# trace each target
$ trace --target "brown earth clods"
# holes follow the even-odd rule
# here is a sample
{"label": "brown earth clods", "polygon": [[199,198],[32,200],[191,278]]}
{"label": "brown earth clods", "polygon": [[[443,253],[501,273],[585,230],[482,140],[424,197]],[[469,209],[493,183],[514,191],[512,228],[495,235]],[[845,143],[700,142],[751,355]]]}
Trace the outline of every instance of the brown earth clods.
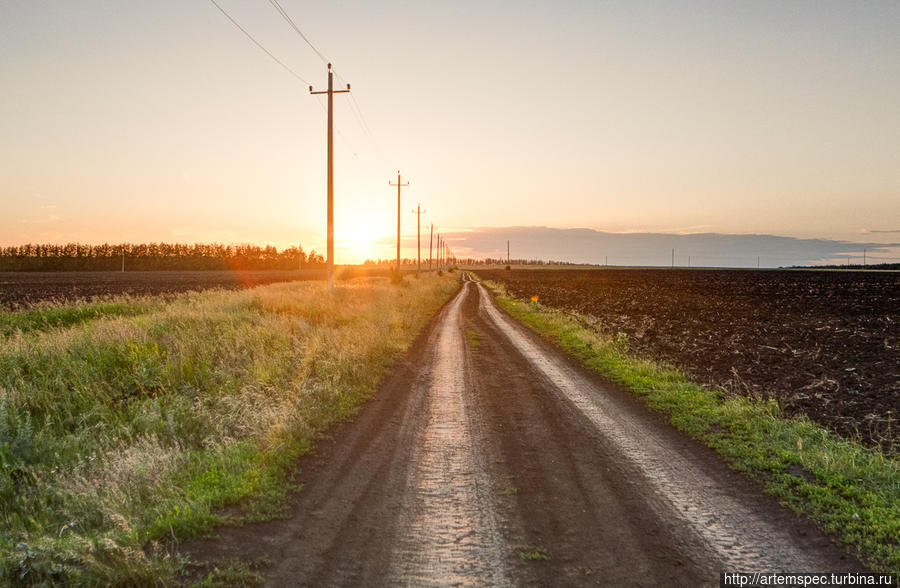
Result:
{"label": "brown earth clods", "polygon": [[502,283],[515,298],[538,296],[541,304],[583,314],[605,333],[625,333],[631,349],[642,355],[670,363],[701,382],[724,388],[731,393],[776,399],[789,414],[802,414],[839,433],[893,450],[900,446],[900,333],[900,272],[865,272],[615,269],[591,270],[503,270],[477,271],[480,277]]}

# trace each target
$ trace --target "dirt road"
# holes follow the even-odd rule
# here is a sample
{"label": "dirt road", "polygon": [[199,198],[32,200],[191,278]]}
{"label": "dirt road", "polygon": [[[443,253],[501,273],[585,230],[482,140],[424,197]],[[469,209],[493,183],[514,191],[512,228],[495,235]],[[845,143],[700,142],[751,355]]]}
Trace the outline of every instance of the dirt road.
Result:
{"label": "dirt road", "polygon": [[300,465],[299,480],[304,482],[289,519],[220,530],[220,539],[184,545],[184,551],[198,559],[266,556],[271,563],[264,571],[269,585],[547,586],[551,585],[718,586],[720,571],[847,571],[863,569],[826,538],[764,496],[711,453],[667,426],[627,394],[580,368],[500,312],[480,284],[466,281],[457,297],[445,307],[402,364],[354,422],[344,425]]}

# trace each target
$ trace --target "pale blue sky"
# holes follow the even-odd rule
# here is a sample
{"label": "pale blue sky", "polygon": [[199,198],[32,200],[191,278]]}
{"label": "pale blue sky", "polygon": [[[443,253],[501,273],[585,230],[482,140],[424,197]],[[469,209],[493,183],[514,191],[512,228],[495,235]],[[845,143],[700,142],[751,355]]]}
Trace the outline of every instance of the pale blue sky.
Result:
{"label": "pale blue sky", "polygon": [[[382,151],[381,155],[357,122],[346,96],[337,97],[336,222],[340,262],[371,254],[390,257],[390,244],[373,251],[369,241],[388,240],[395,223],[395,193],[387,185],[399,167],[413,184],[404,195],[404,212],[421,202],[429,212],[423,219],[448,228],[542,225],[617,231],[767,233],[790,236],[885,242],[900,241],[900,230],[900,12],[899,2],[355,2],[318,3],[281,0],[284,7],[348,82]],[[324,242],[325,118],[317,98],[241,35],[208,0],[135,2],[5,0],[0,6],[0,244],[49,241],[248,241],[321,248]],[[298,74],[318,87],[325,85],[325,66],[265,0],[219,0],[221,5]],[[403,218],[405,233],[413,230],[414,215]]]}

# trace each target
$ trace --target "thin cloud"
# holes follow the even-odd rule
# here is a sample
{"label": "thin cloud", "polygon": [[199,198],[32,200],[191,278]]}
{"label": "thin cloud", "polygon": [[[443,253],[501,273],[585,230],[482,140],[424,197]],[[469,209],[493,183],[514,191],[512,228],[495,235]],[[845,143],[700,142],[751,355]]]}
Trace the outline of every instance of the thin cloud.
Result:
{"label": "thin cloud", "polygon": [[652,232],[644,233],[616,233],[584,229],[562,229],[547,227],[482,227],[469,232],[446,235],[457,244],[457,251],[470,250],[474,257],[506,258],[506,241],[511,241],[511,256],[520,259],[538,259],[585,263],[620,265],[665,266],[672,264],[674,251],[674,264],[681,266],[771,267],[819,264],[831,259],[861,255],[866,248],[870,257],[885,261],[894,261],[892,248],[899,244],[808,239],[761,234],[692,233],[682,234]]}
{"label": "thin cloud", "polygon": [[44,218],[32,219],[18,219],[18,224],[44,224],[56,222],[60,220],[60,216],[56,215],[52,215]]}

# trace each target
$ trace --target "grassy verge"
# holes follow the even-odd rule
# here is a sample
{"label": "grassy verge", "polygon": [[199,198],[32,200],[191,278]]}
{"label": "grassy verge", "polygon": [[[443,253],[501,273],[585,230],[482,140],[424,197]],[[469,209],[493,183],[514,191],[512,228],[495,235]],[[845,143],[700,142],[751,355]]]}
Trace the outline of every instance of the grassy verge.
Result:
{"label": "grassy verge", "polygon": [[496,294],[499,305],[513,317],[576,357],[587,367],[624,386],[643,398],[648,406],[667,415],[671,424],[719,452],[732,467],[747,474],[794,511],[810,518],[824,530],[856,549],[861,559],[878,571],[900,573],[900,464],[896,457],[835,436],[806,418],[785,418],[775,402],[762,402],[742,397],[726,397],[723,393],[692,382],[676,369],[637,357],[629,352],[625,335],[603,333],[579,315],[549,308],[534,302],[510,298],[501,285],[485,282]]}
{"label": "grassy verge", "polygon": [[25,334],[63,327],[68,327],[104,317],[121,316],[135,316],[163,306],[165,301],[160,297],[136,297],[123,296],[108,300],[64,305],[44,302],[17,312],[0,312],[0,336],[8,337],[18,331]]}
{"label": "grassy verge", "polygon": [[211,291],[181,295],[172,300],[118,299],[97,305],[51,306],[0,315],[0,499],[0,584],[169,585],[183,564],[167,556],[158,541],[196,536],[227,520],[219,507],[241,501],[244,520],[277,516],[284,509],[295,458],[309,450],[318,435],[332,423],[351,416],[399,354],[403,352],[458,285],[456,277],[427,276],[395,287],[383,279],[357,280],[342,284],[329,296],[321,283],[284,283],[239,292]]}

